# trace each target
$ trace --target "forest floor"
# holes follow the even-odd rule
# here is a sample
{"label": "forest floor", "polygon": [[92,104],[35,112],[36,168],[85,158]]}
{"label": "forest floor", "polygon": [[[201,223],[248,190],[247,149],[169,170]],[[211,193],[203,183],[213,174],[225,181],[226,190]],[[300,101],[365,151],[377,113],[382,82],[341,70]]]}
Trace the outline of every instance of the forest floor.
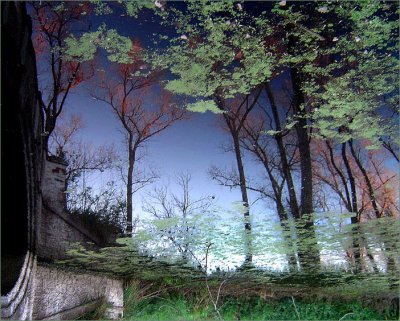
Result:
{"label": "forest floor", "polygon": [[[106,248],[96,252],[88,251],[80,247],[70,251],[71,259],[57,262],[60,268],[80,269],[94,273],[105,274],[125,280],[124,307],[124,319],[129,320],[341,320],[399,320],[399,276],[394,274],[372,272],[356,273],[340,270],[325,270],[313,273],[291,272],[277,272],[255,267],[230,272],[218,271],[206,275],[201,269],[175,263],[169,263],[140,255],[133,249],[128,247]],[[84,316],[83,319],[101,319],[106,305],[94,313]]]}
{"label": "forest floor", "polygon": [[[165,278],[165,280],[154,281],[143,281],[133,280],[126,282],[124,297],[124,320],[342,320],[399,320],[399,297],[394,294],[367,295],[361,296],[355,293],[345,293],[336,289],[336,292],[323,291],[319,288],[300,286],[256,285],[249,282],[248,284],[237,282],[221,281],[216,279],[207,281],[195,280],[182,282],[182,280]],[[94,313],[84,316],[83,319],[101,319],[106,305],[105,305]]]}

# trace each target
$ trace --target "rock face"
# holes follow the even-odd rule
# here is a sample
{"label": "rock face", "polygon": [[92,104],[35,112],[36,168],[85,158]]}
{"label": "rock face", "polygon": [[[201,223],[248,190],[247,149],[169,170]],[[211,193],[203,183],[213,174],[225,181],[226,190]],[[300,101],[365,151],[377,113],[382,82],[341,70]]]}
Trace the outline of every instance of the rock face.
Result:
{"label": "rock face", "polygon": [[65,165],[46,160],[42,144],[43,119],[38,101],[38,92],[36,60],[31,38],[31,21],[26,11],[25,2],[2,1],[1,5],[2,67],[1,79],[2,93],[1,172],[2,184],[1,207],[1,289],[2,293],[1,312],[1,319],[25,320],[36,319],[72,319],[95,308],[98,303],[104,301],[111,303],[108,312],[110,318],[122,317],[122,282],[102,276],[58,269],[53,265],[45,265],[37,262],[38,256],[47,259],[60,259],[65,252],[66,243],[73,241],[90,241],[98,244],[95,233],[85,230],[80,224],[64,215],[65,197],[63,186]]}

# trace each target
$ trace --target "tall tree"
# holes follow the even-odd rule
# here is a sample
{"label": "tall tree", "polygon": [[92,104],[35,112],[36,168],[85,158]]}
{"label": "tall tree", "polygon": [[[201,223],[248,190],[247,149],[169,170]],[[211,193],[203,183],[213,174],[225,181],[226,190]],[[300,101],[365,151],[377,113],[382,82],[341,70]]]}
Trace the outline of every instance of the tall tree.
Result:
{"label": "tall tree", "polygon": [[[355,146],[353,141],[353,152],[348,153],[348,147],[349,143],[335,143],[331,141],[314,141],[313,148],[318,156],[315,160],[313,168],[316,179],[329,187],[328,197],[333,193],[337,195],[347,211],[355,214],[351,217],[352,229],[352,249],[348,249],[349,257],[354,265],[356,273],[362,271],[363,267],[363,256],[369,258],[372,264],[374,261],[368,241],[358,223],[377,217],[390,216],[396,216],[400,212],[395,200],[396,198],[393,186],[397,184],[398,176],[389,169],[388,162],[390,152],[382,153],[382,150],[379,151],[366,149],[367,143]],[[373,197],[371,197],[371,189],[373,192]]]}
{"label": "tall tree", "polygon": [[[166,88],[178,94],[194,97],[196,101],[185,106],[188,110],[203,112],[208,110],[221,114],[232,139],[239,178],[240,188],[244,210],[245,247],[247,248],[245,255],[245,264],[252,262],[251,247],[251,230],[249,206],[243,160],[240,145],[240,132],[247,117],[253,108],[261,92],[261,88],[257,87],[260,78],[264,79],[270,76],[270,61],[272,57],[265,59],[265,50],[255,45],[256,40],[250,36],[252,28],[225,18],[219,14],[226,11],[229,16],[244,21],[245,17],[241,15],[237,6],[229,2],[222,2],[210,4],[192,2],[187,5],[187,13],[171,8],[171,14],[177,17],[174,24],[178,35],[178,42],[172,40],[167,52],[160,55],[156,62],[170,70],[177,77],[167,83]],[[234,98],[240,101],[235,106],[231,104]],[[237,31],[228,36],[233,27]],[[161,58],[166,54],[168,59]]]}
{"label": "tall tree", "polygon": [[285,178],[286,183],[289,197],[289,202],[292,215],[296,218],[300,218],[301,216],[295,189],[292,176],[290,164],[288,160],[287,149],[283,140],[283,136],[285,135],[285,131],[283,130],[279,113],[275,98],[270,86],[267,82],[265,85],[265,89],[273,117],[274,127],[270,129],[273,130],[280,157],[282,171]]}
{"label": "tall tree", "polygon": [[33,1],[32,4],[33,26],[34,30],[33,37],[33,41],[38,60],[40,99],[41,106],[44,116],[44,148],[48,152],[49,138],[55,129],[57,120],[64,108],[71,90],[85,80],[91,77],[92,73],[92,68],[88,62],[83,63],[65,58],[66,40],[79,24],[82,29],[85,25],[83,17],[90,12],[90,5],[87,3],[69,2]]}
{"label": "tall tree", "polygon": [[132,234],[133,202],[133,193],[136,191],[134,185],[142,187],[147,183],[152,181],[154,177],[134,178],[135,170],[137,170],[140,148],[151,138],[165,130],[177,121],[183,119],[185,115],[184,110],[178,108],[176,104],[172,102],[170,93],[161,89],[159,96],[159,100],[154,100],[150,105],[148,98],[158,89],[154,86],[158,79],[156,73],[152,73],[146,76],[135,76],[135,73],[140,72],[143,62],[140,57],[141,47],[136,41],[132,47],[132,63],[128,64],[121,64],[116,67],[116,75],[112,78],[106,78],[104,72],[101,76],[102,80],[98,87],[98,91],[93,97],[108,104],[121,124],[124,133],[128,159],[128,166],[126,174],[127,223],[127,234]]}
{"label": "tall tree", "polygon": [[[297,84],[305,99],[301,109],[308,112],[313,121],[312,125],[323,138],[337,138],[341,143],[352,139],[364,139],[369,141],[370,148],[377,148],[390,137],[394,145],[398,123],[393,122],[391,115],[398,110],[398,94],[396,86],[399,65],[397,55],[396,40],[398,36],[397,19],[398,21],[397,4],[372,1],[357,1],[331,4],[315,2],[288,5],[275,10],[281,18],[280,23],[288,32],[288,56],[283,60],[296,71],[299,78]],[[296,39],[296,43],[291,43],[292,39]],[[307,27],[303,26],[307,20]]]}
{"label": "tall tree", "polygon": [[[244,219],[244,228],[246,237],[245,242],[245,265],[252,263],[252,253],[251,230],[250,212],[245,170],[243,160],[243,154],[240,142],[241,131],[242,131],[247,118],[256,104],[261,92],[261,88],[257,88],[253,95],[247,95],[244,97],[239,97],[235,100],[227,101],[217,93],[214,96],[215,102],[218,108],[223,112],[222,115],[226,129],[229,133],[232,139],[233,151],[234,151],[239,181],[239,185],[243,205],[245,209],[243,213]],[[212,174],[214,178],[218,178],[218,176]]]}

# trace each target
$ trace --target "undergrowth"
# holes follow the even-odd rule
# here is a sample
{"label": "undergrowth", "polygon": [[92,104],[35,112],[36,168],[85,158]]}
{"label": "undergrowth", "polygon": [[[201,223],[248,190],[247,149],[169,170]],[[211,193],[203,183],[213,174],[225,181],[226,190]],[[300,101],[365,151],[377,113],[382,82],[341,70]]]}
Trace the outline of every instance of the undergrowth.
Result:
{"label": "undergrowth", "polygon": [[[319,299],[314,300],[308,299],[295,299],[291,297],[278,300],[266,301],[259,297],[225,297],[220,299],[218,309],[223,320],[398,320],[398,313],[392,309],[379,312],[364,306],[359,302],[350,302],[330,301]],[[137,283],[133,283],[125,289],[124,298],[125,313],[124,311],[124,320],[219,320],[218,315],[208,297],[206,292],[193,294],[187,291],[159,291],[153,292],[140,289]]]}

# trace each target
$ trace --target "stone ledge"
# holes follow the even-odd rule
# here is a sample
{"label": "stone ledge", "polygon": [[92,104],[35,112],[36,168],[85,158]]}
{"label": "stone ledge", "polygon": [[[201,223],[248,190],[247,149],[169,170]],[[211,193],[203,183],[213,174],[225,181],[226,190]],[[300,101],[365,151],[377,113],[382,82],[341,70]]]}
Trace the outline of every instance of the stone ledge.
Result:
{"label": "stone ledge", "polygon": [[43,204],[44,209],[48,210],[48,211],[62,219],[62,220],[85,236],[98,246],[100,247],[104,245],[102,241],[92,233],[89,231],[81,224],[80,223],[78,219],[74,219],[71,217],[66,213],[62,213],[58,211],[53,210],[47,203],[48,202],[44,201]]}
{"label": "stone ledge", "polygon": [[30,306],[32,302],[32,280],[35,276],[37,262],[36,261],[36,256],[28,251],[25,257],[25,260],[22,268],[17,282],[14,287],[6,296],[2,296],[1,305],[1,318],[10,318],[15,319],[19,318],[23,320],[31,317],[32,310],[32,306]]}
{"label": "stone ledge", "polygon": [[73,320],[80,316],[93,311],[97,308],[104,302],[103,299],[98,299],[76,307],[59,312],[42,319],[40,320]]}

